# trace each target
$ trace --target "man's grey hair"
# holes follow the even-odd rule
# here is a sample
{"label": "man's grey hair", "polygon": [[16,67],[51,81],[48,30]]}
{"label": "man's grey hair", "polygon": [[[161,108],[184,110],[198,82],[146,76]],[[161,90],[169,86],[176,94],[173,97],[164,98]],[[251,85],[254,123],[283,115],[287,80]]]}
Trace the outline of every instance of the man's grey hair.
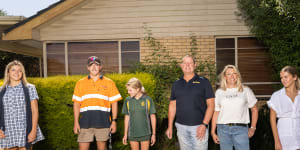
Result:
{"label": "man's grey hair", "polygon": [[195,65],[195,60],[193,56],[189,55],[185,55],[182,59],[182,64],[184,60],[187,56],[188,57],[192,58],[192,59]]}

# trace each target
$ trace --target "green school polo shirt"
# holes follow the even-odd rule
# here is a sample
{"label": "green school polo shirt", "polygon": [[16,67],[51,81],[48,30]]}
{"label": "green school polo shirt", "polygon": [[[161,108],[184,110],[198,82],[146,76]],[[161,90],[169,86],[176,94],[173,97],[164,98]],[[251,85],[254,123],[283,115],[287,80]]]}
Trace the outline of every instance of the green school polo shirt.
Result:
{"label": "green school polo shirt", "polygon": [[[129,125],[128,136],[131,137],[139,137],[146,136],[151,134],[151,125],[150,116],[148,115],[156,113],[155,105],[154,105],[153,101],[149,96],[143,95],[141,98],[137,99],[129,97],[126,98],[123,105],[122,113],[126,115],[129,115],[130,120],[129,121]],[[147,105],[151,104],[150,105],[150,106]]]}

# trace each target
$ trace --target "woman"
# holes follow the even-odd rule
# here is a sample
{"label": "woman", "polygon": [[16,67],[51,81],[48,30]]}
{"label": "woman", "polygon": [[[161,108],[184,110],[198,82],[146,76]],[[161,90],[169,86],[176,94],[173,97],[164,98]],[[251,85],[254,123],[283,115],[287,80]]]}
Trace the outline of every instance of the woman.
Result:
{"label": "woman", "polygon": [[[300,149],[300,80],[297,75],[296,69],[290,66],[286,66],[281,70],[280,74],[281,82],[284,87],[280,90],[277,91],[272,94],[271,98],[267,103],[270,109],[270,121],[274,139],[275,145],[275,150],[293,150]],[[276,117],[279,119],[276,125]]]}
{"label": "woman", "polygon": [[38,125],[38,103],[37,101],[38,97],[37,92],[34,85],[27,83],[24,67],[21,62],[15,60],[11,62],[6,66],[3,86],[0,89],[0,139],[0,148],[6,148],[9,150],[22,150],[29,149],[31,144],[33,144],[40,140],[45,139],[44,138]]}
{"label": "woman", "polygon": [[149,96],[145,95],[144,89],[140,81],[136,78],[132,78],[127,82],[126,87],[130,96],[126,98],[124,102],[123,107],[122,113],[125,114],[124,126],[124,131],[123,144],[127,146],[127,138],[130,142],[131,148],[133,150],[139,150],[141,144],[141,150],[148,150],[151,140],[151,146],[155,145],[156,135],[156,119],[155,112],[156,112],[154,104],[152,100]]}
{"label": "woman", "polygon": [[[256,105],[257,100],[251,89],[243,85],[240,73],[235,66],[231,65],[227,65],[219,76],[220,78],[220,88],[216,91],[215,104],[215,111],[213,115],[212,124],[211,134],[214,142],[220,145],[221,150],[229,150],[235,148],[235,150],[249,150],[249,140],[254,134],[256,129],[256,125],[258,117],[258,111]],[[249,108],[251,108],[251,113],[252,115],[250,128],[247,127],[250,121],[249,114]],[[217,134],[216,134],[216,126],[217,128]]]}

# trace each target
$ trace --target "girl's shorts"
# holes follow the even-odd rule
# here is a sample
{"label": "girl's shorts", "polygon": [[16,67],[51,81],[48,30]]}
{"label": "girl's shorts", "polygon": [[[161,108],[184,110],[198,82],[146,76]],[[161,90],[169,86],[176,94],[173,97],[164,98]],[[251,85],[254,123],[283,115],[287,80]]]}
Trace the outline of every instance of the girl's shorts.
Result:
{"label": "girl's shorts", "polygon": [[131,141],[149,141],[151,137],[151,135],[145,135],[147,136],[135,137],[128,137],[128,140]]}

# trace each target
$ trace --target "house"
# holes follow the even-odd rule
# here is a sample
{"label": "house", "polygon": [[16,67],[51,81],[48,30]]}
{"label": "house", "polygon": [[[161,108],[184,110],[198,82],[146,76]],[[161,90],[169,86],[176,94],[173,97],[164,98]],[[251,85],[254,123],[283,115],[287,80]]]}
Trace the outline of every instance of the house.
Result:
{"label": "house", "polygon": [[190,49],[190,35],[194,34],[198,42],[198,46],[197,55],[204,59],[212,59],[216,61],[217,72],[219,73],[227,63],[237,65],[241,72],[245,83],[254,88],[257,95],[263,97],[269,96],[273,91],[270,85],[274,84],[271,79],[271,71],[268,65],[270,58],[267,52],[267,48],[258,42],[241,19],[236,14],[237,8],[237,4],[236,0],[123,0],[61,0],[27,19],[4,31],[2,39],[5,41],[38,41],[42,43],[43,65],[43,73],[45,77],[52,75],[63,74],[67,75],[82,74],[86,73],[86,58],[92,55],[99,56],[103,63],[104,67],[107,72],[122,72],[130,66],[129,61],[137,62],[145,60],[145,58],[150,57],[152,50],[144,39],[145,33],[145,25],[150,29],[154,37],[160,41],[172,55],[180,60]]}

